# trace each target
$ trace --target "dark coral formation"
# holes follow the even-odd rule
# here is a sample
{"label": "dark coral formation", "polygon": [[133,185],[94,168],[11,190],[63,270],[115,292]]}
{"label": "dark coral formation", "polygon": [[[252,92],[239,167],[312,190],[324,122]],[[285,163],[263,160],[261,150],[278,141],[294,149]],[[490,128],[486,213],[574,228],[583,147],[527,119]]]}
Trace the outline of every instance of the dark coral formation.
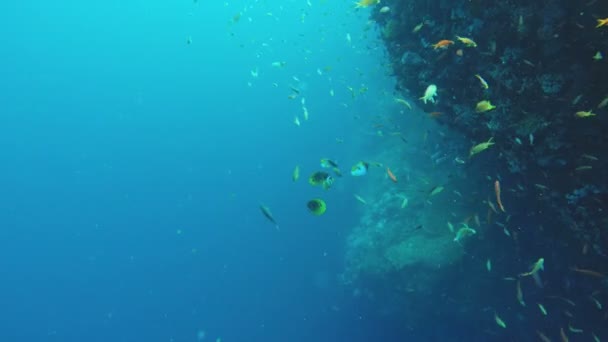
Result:
{"label": "dark coral formation", "polygon": [[[596,1],[579,2],[564,0],[486,2],[477,0],[386,0],[381,3],[391,9],[374,8],[372,16],[379,26],[397,83],[396,95],[410,100],[420,98],[429,84],[438,86],[437,103],[419,103],[427,113],[444,113],[435,118],[443,127],[463,133],[473,146],[492,137],[495,144],[486,152],[466,161],[466,177],[456,177],[450,181],[450,190],[455,189],[465,194],[463,200],[492,202],[488,196],[492,185],[480,189],[475,187],[482,180],[491,185],[498,178],[503,185],[503,192],[509,200],[506,213],[500,213],[500,223],[492,222],[490,208],[480,230],[483,241],[470,245],[462,262],[460,255],[443,256],[452,261],[449,273],[424,284],[452,282],[441,291],[446,303],[466,301],[460,312],[483,313],[485,322],[496,328],[488,311],[501,309],[511,322],[518,322],[518,328],[511,331],[513,341],[534,335],[523,324],[544,324],[537,312],[525,311],[514,303],[516,281],[530,300],[548,302],[557,312],[548,327],[555,338],[568,321],[605,333],[602,323],[608,315],[601,305],[595,303],[601,314],[590,304],[599,296],[601,301],[608,301],[608,265],[608,218],[606,211],[608,200],[608,84],[608,60],[603,57],[608,51],[608,27],[596,27],[597,19],[608,17],[608,2]],[[374,233],[387,230],[380,218],[363,219],[357,236],[365,241],[350,240],[351,251],[362,253],[348,258],[354,264],[346,275],[367,276],[360,282],[380,280],[370,286],[382,290],[387,287],[398,293],[400,287],[409,289],[417,283],[412,275],[429,274],[429,268],[417,273],[412,267],[390,260],[404,261],[419,243],[413,238]],[[483,263],[482,256],[500,262],[499,271],[502,277],[466,277],[472,292],[459,282],[465,271]],[[536,283],[529,278],[519,279],[517,275],[527,270],[529,263],[544,256],[551,266]],[[476,103],[487,99],[497,108],[483,113],[475,112]],[[460,156],[468,153],[461,144],[442,141],[441,146],[460,149]],[[432,45],[444,39],[455,41],[446,48],[435,49]],[[456,36],[471,38],[477,47],[467,47]],[[593,112],[596,116],[578,117],[576,112]],[[486,80],[490,88],[485,89],[475,74]],[[575,308],[567,306],[574,302],[582,303]],[[426,246],[437,246],[426,239]],[[566,333],[571,334],[577,329],[567,329]],[[398,244],[405,239],[410,245]],[[387,286],[387,278],[395,281]],[[365,248],[355,248],[364,243]]]}
{"label": "dark coral formation", "polygon": [[[550,191],[542,195],[543,209],[553,211],[573,222],[578,222],[576,229],[589,232],[606,225],[606,216],[600,213],[608,202],[607,142],[608,107],[597,108],[608,96],[608,60],[592,57],[608,52],[608,27],[595,28],[597,19],[608,16],[608,3],[599,1],[582,2],[562,1],[510,1],[489,3],[485,1],[388,1],[382,3],[392,9],[383,14],[377,8],[372,15],[380,27],[390,57],[394,74],[398,80],[398,91],[413,98],[419,98],[428,84],[436,84],[439,89],[437,104],[425,104],[425,110],[448,113],[438,118],[440,122],[462,131],[475,142],[484,141],[493,136],[496,143],[494,166],[513,184],[546,186]],[[489,100],[498,108],[485,113],[475,113],[475,104],[483,100]],[[445,49],[434,49],[431,45],[443,39],[454,40],[454,44]],[[468,47],[457,41],[456,36],[469,37],[477,43],[477,47]],[[575,112],[590,110],[598,115],[586,118],[575,117]],[[483,89],[475,74],[482,76],[489,85],[489,89]],[[608,242],[604,234],[592,234],[596,237]],[[579,234],[579,238],[588,240],[590,234]],[[602,245],[601,241],[593,240],[586,243]],[[539,197],[539,191],[533,191],[530,195]],[[421,28],[414,32],[419,23]]]}

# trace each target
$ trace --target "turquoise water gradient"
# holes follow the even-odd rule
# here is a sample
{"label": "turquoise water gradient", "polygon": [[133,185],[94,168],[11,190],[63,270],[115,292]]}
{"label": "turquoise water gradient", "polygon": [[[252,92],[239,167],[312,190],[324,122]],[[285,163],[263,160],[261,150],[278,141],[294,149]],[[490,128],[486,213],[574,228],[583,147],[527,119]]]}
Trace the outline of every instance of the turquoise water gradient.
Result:
{"label": "turquoise water gradient", "polygon": [[[375,329],[382,319],[369,317],[339,284],[344,238],[357,220],[352,194],[353,179],[340,179],[332,191],[324,192],[304,184],[322,157],[336,158],[346,170],[366,153],[360,149],[360,138],[374,133],[352,118],[379,110],[374,99],[392,86],[382,69],[383,55],[373,29],[366,32],[367,12],[353,12],[350,2],[288,1],[227,2],[156,1],[6,1],[0,4],[0,144],[0,268],[3,275],[0,284],[0,339],[7,341],[194,341],[198,339],[230,341],[362,341],[392,333]],[[305,209],[306,200],[322,196],[330,207],[325,217],[312,217]],[[270,207],[281,227],[280,233],[259,213],[259,202]],[[351,98],[348,87],[370,89],[355,102]],[[302,168],[302,180],[294,185],[290,175],[296,164]],[[289,100],[289,85],[301,88],[300,98]],[[301,97],[305,98],[310,120],[302,119]],[[287,62],[282,69],[271,66],[276,61]],[[299,128],[293,124],[295,114],[303,121]],[[259,77],[250,75],[257,67]]]}

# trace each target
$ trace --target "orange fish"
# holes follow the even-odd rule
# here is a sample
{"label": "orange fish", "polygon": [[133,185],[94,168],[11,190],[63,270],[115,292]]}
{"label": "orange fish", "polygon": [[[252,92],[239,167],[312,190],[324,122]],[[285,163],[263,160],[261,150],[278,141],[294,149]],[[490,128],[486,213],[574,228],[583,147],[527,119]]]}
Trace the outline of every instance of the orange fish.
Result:
{"label": "orange fish", "polygon": [[386,167],[388,168],[386,169],[388,177],[395,183],[397,183],[397,181],[398,181],[396,177],[392,172],[390,169],[391,168]]}
{"label": "orange fish", "polygon": [[500,194],[501,194],[500,184],[498,180],[496,180],[494,186],[496,196],[496,200],[499,207],[502,212],[506,212],[501,200]]}
{"label": "orange fish", "polygon": [[440,40],[440,41],[433,45],[432,45],[434,49],[438,49],[441,48],[446,49],[450,45],[454,44],[454,41],[443,39],[445,40]]}
{"label": "orange fish", "polygon": [[436,118],[439,117],[442,113],[443,112],[431,112],[427,114],[432,118]]}

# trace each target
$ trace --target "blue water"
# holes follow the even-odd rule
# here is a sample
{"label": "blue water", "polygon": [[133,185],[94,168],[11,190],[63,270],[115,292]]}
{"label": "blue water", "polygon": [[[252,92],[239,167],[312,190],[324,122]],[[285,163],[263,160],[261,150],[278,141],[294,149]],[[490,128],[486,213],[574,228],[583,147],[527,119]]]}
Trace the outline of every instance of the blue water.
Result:
{"label": "blue water", "polygon": [[[348,165],[362,158],[357,141],[370,131],[352,117],[378,110],[373,98],[391,85],[382,68],[382,50],[373,30],[365,32],[367,12],[354,12],[349,2],[281,1],[228,2],[156,1],[53,2],[41,1],[0,3],[0,30],[3,35],[0,58],[0,270],[0,340],[9,341],[217,341],[365,341],[381,338],[389,340],[399,326],[367,309],[339,284],[345,237],[358,220],[349,188],[354,180],[344,178],[328,193],[308,185],[305,180],[323,157],[332,157]],[[330,206],[325,217],[313,217],[305,209],[307,199],[322,196]],[[260,202],[270,207],[282,230],[278,232],[259,212]],[[301,97],[305,97],[310,119],[298,127],[292,123],[296,114],[302,119]],[[347,87],[359,88],[365,85],[370,91],[354,105]],[[294,184],[290,176],[295,165],[301,165],[304,180]],[[289,101],[289,84],[303,87],[299,98]],[[270,66],[275,61],[287,62],[281,69]],[[257,67],[259,77],[250,75]],[[240,12],[238,23],[232,18]]]}

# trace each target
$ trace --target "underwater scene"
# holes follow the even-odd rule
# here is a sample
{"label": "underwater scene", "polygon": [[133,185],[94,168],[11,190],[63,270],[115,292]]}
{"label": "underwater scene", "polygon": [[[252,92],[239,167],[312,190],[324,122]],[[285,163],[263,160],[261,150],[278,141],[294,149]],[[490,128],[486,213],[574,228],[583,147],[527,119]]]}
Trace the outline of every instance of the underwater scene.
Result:
{"label": "underwater scene", "polygon": [[0,164],[0,341],[211,341],[307,342],[312,341],[608,341],[608,29],[608,1],[600,0],[483,1],[479,0],[179,0],[31,1],[0,2]]}

